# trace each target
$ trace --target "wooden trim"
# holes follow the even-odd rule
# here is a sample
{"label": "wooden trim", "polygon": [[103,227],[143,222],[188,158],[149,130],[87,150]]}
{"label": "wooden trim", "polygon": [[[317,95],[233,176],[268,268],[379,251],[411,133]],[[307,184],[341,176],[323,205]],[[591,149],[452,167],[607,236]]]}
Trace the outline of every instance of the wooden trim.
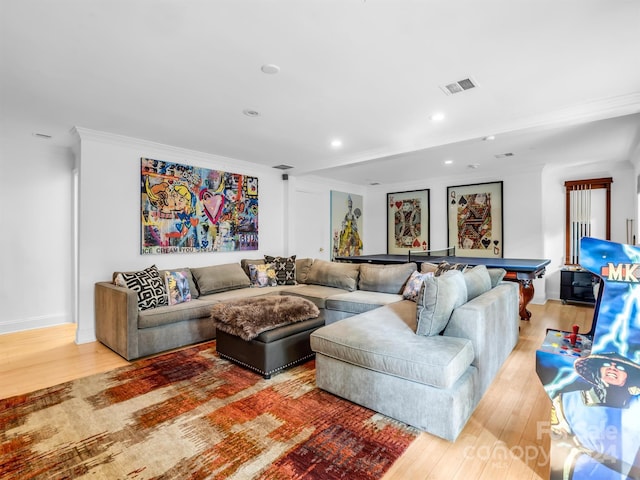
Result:
{"label": "wooden trim", "polygon": [[575,191],[587,186],[591,189],[606,189],[606,208],[605,231],[606,240],[611,240],[611,185],[613,182],[613,177],[604,177],[600,178],[569,181],[565,181],[564,185],[566,190],[565,211],[566,218],[565,223],[565,265],[573,265],[569,260],[570,254],[570,192]]}

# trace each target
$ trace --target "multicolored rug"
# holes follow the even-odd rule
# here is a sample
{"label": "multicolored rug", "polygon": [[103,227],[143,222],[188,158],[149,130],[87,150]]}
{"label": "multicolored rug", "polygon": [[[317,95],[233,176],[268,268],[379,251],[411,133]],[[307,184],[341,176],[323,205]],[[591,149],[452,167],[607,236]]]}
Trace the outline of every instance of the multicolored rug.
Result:
{"label": "multicolored rug", "polygon": [[315,388],[315,365],[313,361],[276,375],[269,380],[218,357],[213,342],[137,362],[130,366],[0,401],[0,479],[48,478],[137,479],[363,479],[380,478],[419,433],[376,413]]}

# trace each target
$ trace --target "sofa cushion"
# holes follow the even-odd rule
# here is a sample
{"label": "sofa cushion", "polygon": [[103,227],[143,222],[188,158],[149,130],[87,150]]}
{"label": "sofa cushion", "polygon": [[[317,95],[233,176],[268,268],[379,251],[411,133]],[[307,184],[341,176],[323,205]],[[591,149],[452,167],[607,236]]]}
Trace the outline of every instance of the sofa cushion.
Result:
{"label": "sofa cushion", "polygon": [[138,328],[143,329],[157,327],[164,325],[210,317],[213,303],[205,300],[196,299],[191,301],[171,306],[164,306],[139,312],[138,319]]}
{"label": "sofa cushion", "polygon": [[326,308],[326,300],[338,294],[347,293],[345,289],[321,285],[307,284],[305,285],[298,285],[294,287],[277,287],[280,288],[285,288],[285,290],[281,292],[281,294],[301,296],[310,300],[318,306],[318,308]]}
{"label": "sofa cushion", "polygon": [[397,302],[402,300],[402,296],[397,294],[375,292],[360,290],[356,291],[336,294],[327,298],[325,302],[325,308],[328,310],[335,310],[355,314],[362,313],[384,305]]}
{"label": "sofa cushion", "polygon": [[128,288],[137,292],[138,308],[140,311],[158,307],[168,304],[168,298],[163,278],[159,275],[159,269],[154,265],[143,270],[135,272],[120,272],[116,274],[114,283],[118,286]]}
{"label": "sofa cushion", "polygon": [[417,326],[416,333],[420,335],[432,336],[437,335],[444,330],[454,309],[466,302],[466,286],[462,272],[455,270],[450,270],[439,276],[425,278],[418,299],[416,310]]}
{"label": "sofa cushion", "polygon": [[474,357],[473,346],[467,338],[436,336],[428,337],[415,334],[415,303],[404,300],[365,313],[347,318],[323,327],[315,331],[310,338],[312,349],[316,352],[351,364],[431,386],[442,388],[449,388],[467,371]]}
{"label": "sofa cushion", "polygon": [[479,265],[465,271],[463,275],[467,289],[467,302],[478,296],[489,291],[492,287],[491,277],[485,265]]}
{"label": "sofa cushion", "polygon": [[360,265],[351,263],[339,263],[316,259],[311,266],[307,278],[307,283],[332,287],[353,291],[357,289]]}
{"label": "sofa cushion", "polygon": [[416,271],[414,271],[409,278],[407,282],[403,291],[403,299],[410,300],[416,302],[424,281],[424,278],[434,276],[434,272],[423,273]]}
{"label": "sofa cushion", "polygon": [[164,274],[165,287],[167,292],[169,305],[174,305],[185,302],[191,301],[192,299],[187,275],[191,276],[190,272],[186,271],[165,271]]}
{"label": "sofa cushion", "polygon": [[411,274],[417,270],[417,265],[414,263],[404,263],[406,264],[388,265],[380,265],[364,264],[360,265],[358,287],[360,290],[394,294],[401,294],[406,283]]}
{"label": "sofa cushion", "polygon": [[238,263],[226,264],[203,267],[196,268],[192,268],[191,271],[196,282],[200,295],[205,295],[222,291],[236,289],[250,286],[250,282],[249,278]]}
{"label": "sofa cushion", "polygon": [[265,263],[272,263],[276,272],[277,284],[280,285],[296,285],[296,254],[289,257],[276,257],[265,255]]}
{"label": "sofa cushion", "polygon": [[502,281],[505,276],[507,272],[504,269],[500,268],[489,268],[488,271],[489,275],[491,279],[491,285],[493,289],[496,286]]}
{"label": "sofa cushion", "polygon": [[277,286],[276,272],[272,264],[263,264],[259,265],[255,264],[249,264],[248,267],[249,267],[251,286],[260,288],[270,286]]}

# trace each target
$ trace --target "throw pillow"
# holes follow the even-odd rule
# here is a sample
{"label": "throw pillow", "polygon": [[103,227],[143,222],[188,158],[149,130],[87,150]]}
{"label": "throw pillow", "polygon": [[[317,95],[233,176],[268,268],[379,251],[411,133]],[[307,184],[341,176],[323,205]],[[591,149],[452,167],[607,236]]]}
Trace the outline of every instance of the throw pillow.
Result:
{"label": "throw pillow", "polygon": [[187,272],[183,271],[166,271],[164,276],[165,282],[165,287],[167,291],[169,305],[174,305],[190,301],[192,297],[188,279]]}
{"label": "throw pillow", "polygon": [[349,291],[353,291],[357,290],[359,273],[360,269],[360,264],[334,262],[316,259],[311,266],[310,270],[307,277],[307,283],[344,289]]}
{"label": "throw pillow", "polygon": [[444,273],[440,276],[429,277],[425,278],[418,298],[416,311],[417,319],[416,334],[428,336],[435,336],[444,330],[454,309],[466,302],[466,285],[461,271],[453,270]]}
{"label": "throw pillow", "polygon": [[406,263],[394,265],[387,265],[365,264],[360,265],[360,273],[358,283],[359,290],[393,294],[401,294],[406,283],[411,274],[416,271],[417,266],[414,262]]}
{"label": "throw pillow", "polygon": [[296,285],[296,254],[289,257],[276,257],[265,255],[264,258],[266,263],[272,263],[276,273],[277,285]]}
{"label": "throw pillow", "polygon": [[144,310],[160,306],[167,305],[167,293],[165,287],[164,282],[160,276],[158,268],[154,265],[141,271],[135,272],[121,272],[116,275],[115,284],[122,287],[129,288],[137,292],[139,310]]}
{"label": "throw pillow", "polygon": [[425,278],[434,276],[434,272],[423,273],[417,272],[419,271],[414,271],[411,275],[407,282],[403,292],[403,298],[409,300],[417,302],[418,296],[422,287]]}
{"label": "throw pillow", "polygon": [[485,265],[479,265],[466,270],[463,274],[467,289],[467,302],[478,296],[488,291],[492,288],[491,283],[491,279]]}
{"label": "throw pillow", "polygon": [[444,272],[452,270],[457,270],[463,272],[467,269],[467,264],[457,263],[453,264],[443,261],[438,266],[435,272],[435,276],[441,276]]}
{"label": "throw pillow", "polygon": [[248,264],[250,274],[251,286],[260,288],[270,286],[277,286],[276,272],[272,264]]}
{"label": "throw pillow", "polygon": [[220,292],[248,287],[250,286],[250,280],[238,262],[237,263],[225,264],[194,268],[190,269],[201,296]]}
{"label": "throw pillow", "polygon": [[489,275],[491,279],[491,285],[493,289],[496,286],[502,281],[505,276],[507,272],[504,269],[500,268],[489,268],[488,271]]}
{"label": "throw pillow", "polygon": [[439,265],[437,264],[432,263],[428,262],[423,262],[421,265],[421,272],[424,273],[435,273],[437,270]]}

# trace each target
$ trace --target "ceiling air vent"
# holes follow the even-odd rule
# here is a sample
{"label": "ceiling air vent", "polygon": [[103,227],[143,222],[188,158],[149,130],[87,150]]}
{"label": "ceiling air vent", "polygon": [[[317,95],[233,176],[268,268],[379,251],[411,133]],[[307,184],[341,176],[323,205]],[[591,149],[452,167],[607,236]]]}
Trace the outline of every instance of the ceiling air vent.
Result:
{"label": "ceiling air vent", "polygon": [[477,83],[470,77],[439,87],[446,93],[444,94],[450,95],[458,93],[477,87]]}
{"label": "ceiling air vent", "polygon": [[281,165],[277,165],[272,168],[283,170],[287,170],[293,168],[293,167],[288,165],[282,164]]}
{"label": "ceiling air vent", "polygon": [[514,156],[514,153],[510,152],[506,152],[508,153],[497,154],[496,153],[495,158],[499,159],[503,158],[510,157]]}

